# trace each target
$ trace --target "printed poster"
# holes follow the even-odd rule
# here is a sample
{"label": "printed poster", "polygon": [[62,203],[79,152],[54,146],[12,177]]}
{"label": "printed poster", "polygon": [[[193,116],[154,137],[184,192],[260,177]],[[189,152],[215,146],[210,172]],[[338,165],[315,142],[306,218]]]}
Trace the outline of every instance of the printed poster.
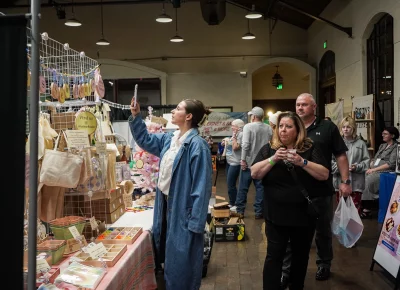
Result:
{"label": "printed poster", "polygon": [[357,124],[357,133],[362,135],[362,136],[365,140],[369,140],[368,131],[368,123],[366,122],[360,122],[360,120],[369,119],[370,119],[370,115],[371,111],[373,114],[373,96],[372,94],[360,97],[356,97],[352,99],[352,112],[354,112],[354,118],[358,121]]}
{"label": "printed poster", "polygon": [[385,217],[375,253],[374,260],[376,261],[390,273],[396,278],[399,268],[400,264],[400,217],[399,209],[400,205],[400,178],[398,175],[396,181]]}
{"label": "printed poster", "polygon": [[334,103],[327,104],[325,107],[325,116],[330,117],[332,121],[335,125],[339,127],[341,120],[342,122],[343,116],[344,106],[344,102],[342,99],[341,101]]}
{"label": "printed poster", "polygon": [[242,119],[246,125],[248,118],[247,112],[212,112],[208,117],[208,121],[206,125],[199,128],[200,134],[204,136],[210,135],[213,136],[220,136],[224,137],[228,136],[232,136],[231,124],[233,120],[238,119]]}

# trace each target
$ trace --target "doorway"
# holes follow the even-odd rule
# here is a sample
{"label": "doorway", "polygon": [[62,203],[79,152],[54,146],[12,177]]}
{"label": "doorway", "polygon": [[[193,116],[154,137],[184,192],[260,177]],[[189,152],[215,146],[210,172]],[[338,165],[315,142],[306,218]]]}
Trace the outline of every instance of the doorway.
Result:
{"label": "doorway", "polygon": [[325,116],[325,105],[327,104],[336,102],[336,84],[335,61],[335,54],[331,51],[327,51],[322,58],[319,65],[319,94],[317,102],[318,106],[318,111],[317,113],[319,117],[324,118]]}

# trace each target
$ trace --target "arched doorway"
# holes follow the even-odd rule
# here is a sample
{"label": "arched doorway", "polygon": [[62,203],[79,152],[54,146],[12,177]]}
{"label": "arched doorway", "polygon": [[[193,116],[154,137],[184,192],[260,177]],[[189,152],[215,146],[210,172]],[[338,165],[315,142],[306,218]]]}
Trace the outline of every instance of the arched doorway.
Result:
{"label": "arched doorway", "polygon": [[325,118],[325,105],[330,103],[334,103],[336,100],[336,84],[335,61],[335,56],[334,52],[329,50],[323,56],[320,62],[319,67],[319,94],[317,104],[318,102],[318,114],[321,118]]}

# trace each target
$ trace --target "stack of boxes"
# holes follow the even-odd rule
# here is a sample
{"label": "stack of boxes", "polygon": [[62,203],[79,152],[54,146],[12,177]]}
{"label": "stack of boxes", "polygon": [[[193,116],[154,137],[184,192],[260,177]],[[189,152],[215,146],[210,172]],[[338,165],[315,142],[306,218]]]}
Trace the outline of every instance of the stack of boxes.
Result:
{"label": "stack of boxes", "polygon": [[213,220],[212,218],[211,229],[214,233],[215,240],[216,242],[223,241],[245,241],[245,224],[242,218],[236,217],[238,216],[233,216],[230,210],[228,202],[221,202],[214,204],[212,212]]}

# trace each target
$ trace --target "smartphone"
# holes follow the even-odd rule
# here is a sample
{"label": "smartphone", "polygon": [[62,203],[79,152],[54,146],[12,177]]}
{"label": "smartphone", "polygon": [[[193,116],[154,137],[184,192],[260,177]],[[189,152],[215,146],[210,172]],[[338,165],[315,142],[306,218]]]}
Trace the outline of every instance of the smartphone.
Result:
{"label": "smartphone", "polygon": [[137,99],[137,94],[138,84],[136,84],[134,89],[134,93],[133,100],[134,98],[134,103],[133,107],[135,108],[136,107]]}

